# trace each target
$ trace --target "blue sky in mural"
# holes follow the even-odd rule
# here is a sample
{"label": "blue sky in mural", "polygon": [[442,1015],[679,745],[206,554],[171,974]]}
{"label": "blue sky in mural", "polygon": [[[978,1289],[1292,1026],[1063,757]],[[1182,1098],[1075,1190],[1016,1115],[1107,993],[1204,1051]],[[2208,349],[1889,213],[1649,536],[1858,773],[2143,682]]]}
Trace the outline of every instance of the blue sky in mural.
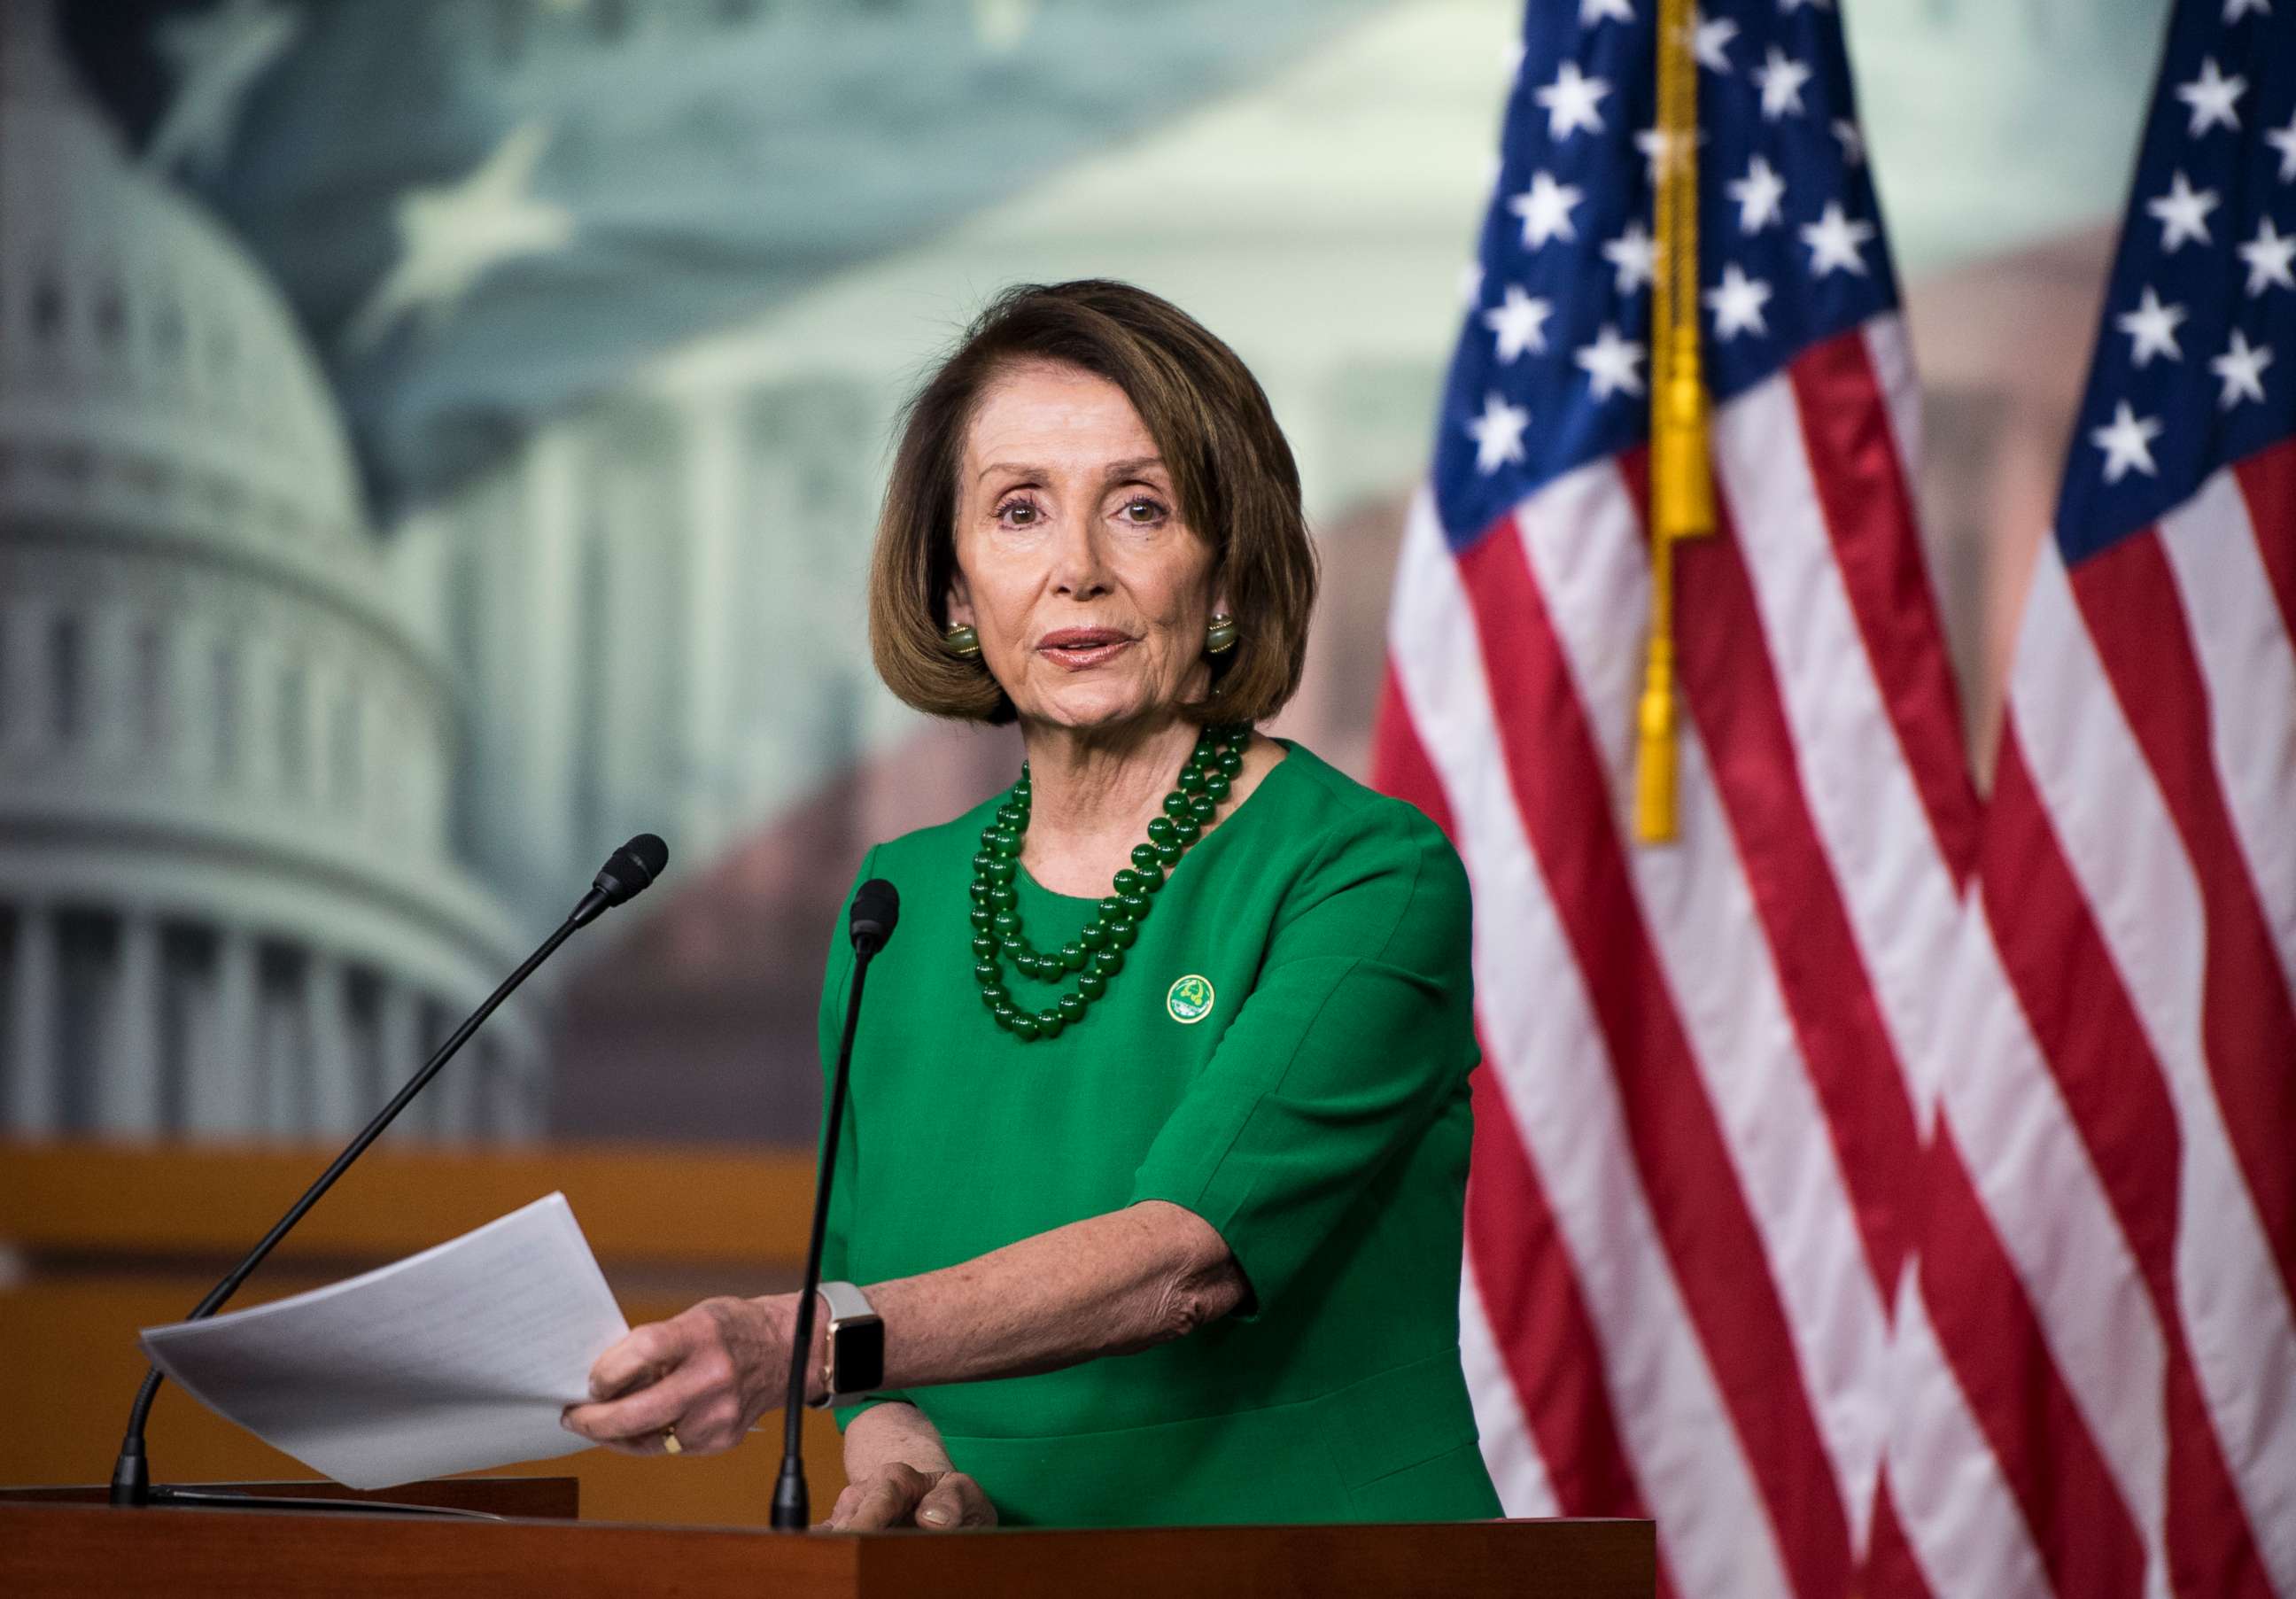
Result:
{"label": "blue sky in mural", "polygon": [[657,350],[756,312],[850,265],[922,237],[1067,164],[1266,72],[1373,6],[1373,0],[364,0],[357,5],[272,0],[85,0],[66,15],[72,46],[145,158],[200,193],[234,226],[284,286],[337,382],[379,514],[388,515],[478,471],[536,422],[594,393]]}

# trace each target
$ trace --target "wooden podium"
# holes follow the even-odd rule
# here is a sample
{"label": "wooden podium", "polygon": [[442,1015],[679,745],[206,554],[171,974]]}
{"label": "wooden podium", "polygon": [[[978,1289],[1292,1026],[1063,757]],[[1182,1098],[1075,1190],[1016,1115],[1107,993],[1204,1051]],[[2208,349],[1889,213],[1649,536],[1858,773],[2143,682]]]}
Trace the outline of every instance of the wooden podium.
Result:
{"label": "wooden podium", "polygon": [[1636,1521],[1500,1521],[1470,1523],[811,1535],[578,1522],[571,1480],[496,1479],[422,1484],[368,1496],[314,1482],[243,1485],[256,1491],[447,1505],[508,1516],[490,1521],[394,1514],[178,1508],[110,1509],[101,1489],[0,1489],[0,1594],[34,1595],[316,1594],[395,1599],[410,1593],[476,1592],[498,1599],[772,1594],[783,1599],[874,1599],[881,1595],[1013,1599],[1084,1594],[1094,1599],[1208,1599],[1292,1594],[1333,1599],[1414,1594],[1522,1599],[1651,1599],[1656,1579],[1653,1524]]}

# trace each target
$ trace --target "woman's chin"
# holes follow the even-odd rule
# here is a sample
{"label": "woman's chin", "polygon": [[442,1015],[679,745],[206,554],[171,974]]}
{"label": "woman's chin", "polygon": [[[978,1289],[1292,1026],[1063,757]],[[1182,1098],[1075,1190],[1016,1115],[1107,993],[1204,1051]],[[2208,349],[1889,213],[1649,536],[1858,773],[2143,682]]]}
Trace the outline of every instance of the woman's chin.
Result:
{"label": "woman's chin", "polygon": [[1133,685],[1114,684],[1101,685],[1072,682],[1037,697],[1037,704],[1023,710],[1026,717],[1044,725],[1079,732],[1112,728],[1140,719],[1144,714],[1154,709],[1153,697]]}

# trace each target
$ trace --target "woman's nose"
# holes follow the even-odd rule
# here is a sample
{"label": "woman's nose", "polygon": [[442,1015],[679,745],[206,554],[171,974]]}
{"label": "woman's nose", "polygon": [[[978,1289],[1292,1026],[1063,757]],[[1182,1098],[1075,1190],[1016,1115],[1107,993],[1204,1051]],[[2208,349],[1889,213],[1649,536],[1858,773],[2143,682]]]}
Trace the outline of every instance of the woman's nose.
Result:
{"label": "woman's nose", "polygon": [[1054,562],[1050,578],[1056,591],[1081,599],[1104,593],[1109,586],[1105,556],[1097,530],[1087,519],[1068,519],[1061,524],[1054,548]]}

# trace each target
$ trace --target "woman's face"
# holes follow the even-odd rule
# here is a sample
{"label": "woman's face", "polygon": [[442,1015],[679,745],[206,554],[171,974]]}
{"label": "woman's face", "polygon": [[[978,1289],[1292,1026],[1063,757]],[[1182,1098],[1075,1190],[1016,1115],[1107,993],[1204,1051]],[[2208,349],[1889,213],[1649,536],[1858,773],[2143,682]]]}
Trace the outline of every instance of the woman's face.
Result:
{"label": "woman's face", "polygon": [[955,568],[947,609],[951,621],[976,627],[984,660],[1024,720],[1080,729],[1116,727],[1206,692],[1205,631],[1215,606],[1212,548],[1183,521],[1159,448],[1122,390],[1105,379],[1068,365],[1036,361],[1010,368],[983,392],[967,435],[956,488]]}

